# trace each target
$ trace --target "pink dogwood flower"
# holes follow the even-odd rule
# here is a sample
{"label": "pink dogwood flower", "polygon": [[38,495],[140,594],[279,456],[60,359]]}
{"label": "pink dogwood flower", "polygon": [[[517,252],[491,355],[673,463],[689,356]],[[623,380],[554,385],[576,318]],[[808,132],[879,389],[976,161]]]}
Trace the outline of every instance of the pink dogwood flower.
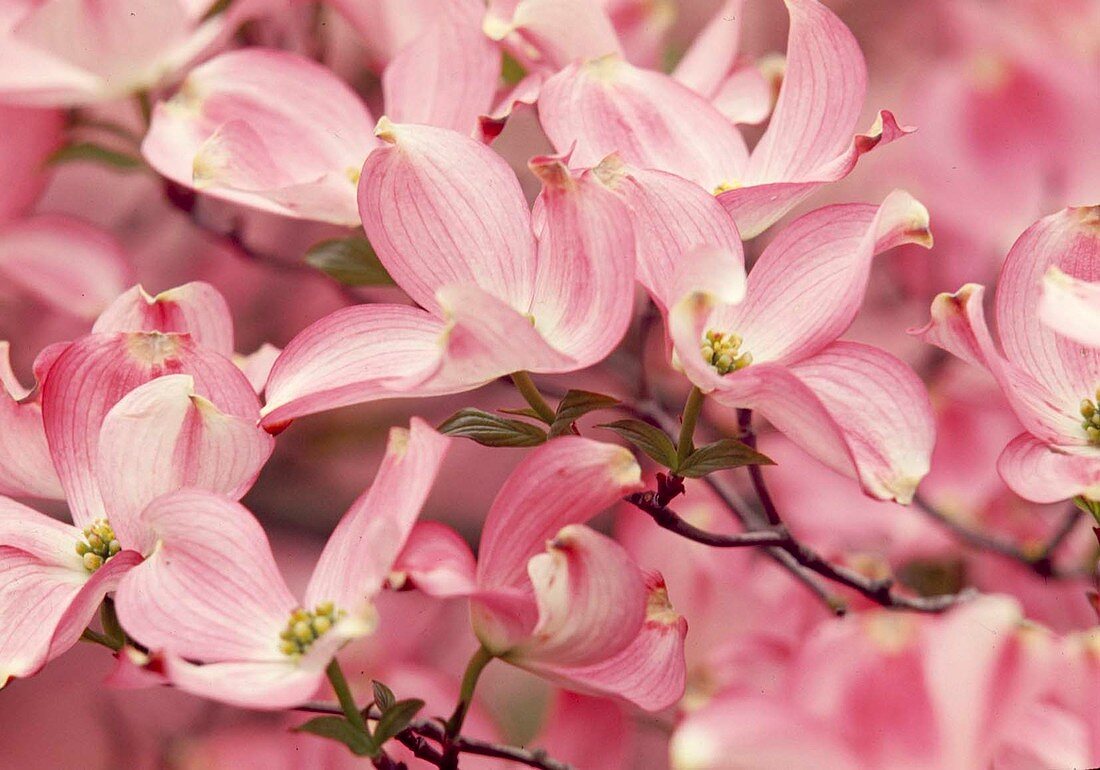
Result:
{"label": "pink dogwood flower", "polygon": [[532,216],[513,172],[499,156],[476,140],[446,129],[413,125],[395,125],[384,120],[378,126],[383,145],[368,157],[360,182],[359,202],[367,235],[393,279],[422,309],[405,305],[371,304],[342,309],[310,326],[289,343],[274,366],[267,386],[264,425],[272,426],[295,417],[345,405],[398,396],[427,396],[466,391],[514,371],[570,372],[601,361],[618,343],[629,324],[633,300],[634,244],[628,213],[616,197],[593,179],[572,174],[561,158],[535,158],[528,164],[544,185]]}
{"label": "pink dogwood flower", "polygon": [[[823,184],[844,178],[854,167],[860,156],[911,131],[898,126],[890,112],[881,112],[870,132],[851,137],[862,107],[866,88],[866,66],[854,37],[834,14],[815,0],[785,0],[791,19],[786,75],[769,126],[751,154],[736,126],[703,95],[691,88],[692,83],[705,92],[729,73],[727,57],[711,55],[715,41],[701,37],[708,52],[693,60],[690,72],[681,73],[682,82],[671,76],[633,66],[614,53],[570,64],[543,85],[538,101],[541,126],[560,152],[576,145],[572,163],[588,168],[615,151],[630,165],[674,173],[714,193],[734,219],[743,238],[755,237]],[[715,50],[734,44],[721,40]]]}
{"label": "pink dogwood flower", "polygon": [[476,563],[464,542],[443,530],[426,533],[403,553],[394,569],[411,578],[413,585],[437,596],[470,596],[473,627],[484,648],[495,656],[576,691],[618,696],[650,711],[665,708],[680,699],[685,687],[684,640],[688,625],[672,608],[662,575],[640,569],[620,544],[584,525],[588,520],[642,485],[639,467],[628,449],[576,436],[559,437],[531,452],[503,484],[487,515]]}
{"label": "pink dogwood flower", "polygon": [[[876,610],[819,626],[788,671],[784,686],[775,694],[734,693],[689,716],[678,728],[671,741],[672,767],[676,770],[719,770],[730,767],[728,757],[735,755],[742,766],[772,770],[807,764],[823,770],[870,770],[893,767],[933,770],[963,770],[1003,766],[995,761],[1015,734],[1044,736],[1044,741],[1030,741],[1047,760],[1007,767],[1087,766],[1082,753],[1059,753],[1059,740],[1046,732],[1031,732],[1043,716],[1041,700],[1051,674],[1055,648],[1050,633],[1024,623],[1018,605],[1004,597],[985,597],[958,608],[942,618]],[[1069,763],[1048,761],[1055,756]]]}
{"label": "pink dogwood flower", "polygon": [[[355,192],[365,158],[381,143],[374,135],[374,118],[359,96],[333,72],[305,57],[273,49],[247,48],[221,55],[192,70],[172,100],[158,104],[142,147],[143,156],[159,173],[180,184],[226,200],[287,216],[356,227],[361,220]],[[500,71],[500,53],[480,30],[481,4],[475,0],[447,3],[428,30],[408,44],[388,65],[382,77],[385,110],[394,121],[435,125],[471,134],[478,126],[478,116],[490,111]]]}
{"label": "pink dogwood flower", "polygon": [[858,479],[865,492],[876,498],[909,502],[920,479],[927,473],[934,439],[934,424],[929,399],[921,381],[907,365],[879,349],[859,343],[838,340],[859,311],[875,254],[904,243],[931,244],[927,210],[907,193],[895,191],[879,205],[849,204],[824,207],[797,219],[769,244],[744,282],[739,283],[728,273],[729,251],[700,250],[685,257],[673,281],[675,300],[667,317],[675,362],[701,391],[723,407],[753,409],[807,451],[833,469]]}
{"label": "pink dogwood flower", "polygon": [[1039,308],[1040,319],[1052,329],[1086,347],[1100,347],[1100,282],[1086,282],[1067,275],[1057,267],[1051,267],[1044,277],[1044,287]]}
{"label": "pink dogwood flower", "polygon": [[450,442],[415,417],[408,430],[392,428],[384,459],[372,486],[353,504],[332,535],[315,568],[301,602],[292,595],[279,572],[262,526],[248,511],[225,496],[198,490],[185,490],[159,498],[139,515],[158,545],[142,565],[125,576],[116,599],[119,620],[129,635],[164,657],[168,680],[183,690],[236,705],[262,709],[283,709],[299,705],[312,697],[324,679],[327,665],[344,643],[372,632],[377,619],[371,600],[380,591],[417,518]]}
{"label": "pink dogwood flower", "polygon": [[[195,323],[188,333],[156,331],[104,331],[46,349],[36,364],[41,389],[37,401],[16,400],[22,392],[4,361],[3,376],[0,489],[6,494],[57,497],[67,501],[74,525],[64,524],[7,498],[0,498],[0,612],[10,620],[0,641],[0,681],[31,674],[75,643],[105,595],[116,589],[123,574],[138,565],[155,544],[137,517],[146,504],[168,491],[197,486],[235,499],[246,493],[272,450],[272,438],[257,427],[259,400],[245,377],[229,359],[197,343],[210,337]],[[176,294],[187,305],[192,291],[182,286]],[[102,326],[111,326],[110,310]]]}
{"label": "pink dogwood flower", "polygon": [[933,301],[930,324],[913,332],[925,340],[991,373],[1026,430],[1007,445],[997,464],[1003,480],[1019,495],[1035,502],[1054,502],[1077,496],[1100,501],[1100,418],[1097,403],[1100,399],[1100,350],[1060,335],[1042,321],[1043,278],[1053,267],[1080,281],[1094,282],[1100,279],[1100,207],[1068,208],[1038,221],[1017,240],[1005,260],[996,293],[995,310],[1001,350],[996,345],[985,321],[982,304],[985,287],[969,283],[954,294],[941,294]]}
{"label": "pink dogwood flower", "polygon": [[206,0],[143,0],[137,3],[126,0],[14,0],[11,12],[0,16],[0,96],[9,101],[45,105],[71,106],[122,98],[157,85],[212,46],[230,27],[224,13],[204,18],[213,3]]}

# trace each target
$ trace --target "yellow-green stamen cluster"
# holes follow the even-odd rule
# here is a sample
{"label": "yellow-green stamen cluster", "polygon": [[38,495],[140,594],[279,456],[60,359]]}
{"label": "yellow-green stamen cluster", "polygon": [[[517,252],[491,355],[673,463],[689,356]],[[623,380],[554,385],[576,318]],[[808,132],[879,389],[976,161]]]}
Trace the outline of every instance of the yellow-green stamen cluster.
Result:
{"label": "yellow-green stamen cluster", "polygon": [[286,627],[280,634],[280,650],[287,656],[296,658],[305,653],[314,641],[328,632],[344,613],[337,610],[332,602],[325,602],[316,606],[312,612],[301,608],[297,609],[291,614]]}
{"label": "yellow-green stamen cluster", "polygon": [[742,353],[740,349],[743,339],[735,333],[724,333],[711,330],[707,332],[700,348],[702,356],[707,363],[715,368],[720,375],[725,375],[729,373],[746,367],[752,363],[752,354],[747,352]]}
{"label": "yellow-green stamen cluster", "polygon": [[88,526],[83,529],[83,539],[77,542],[75,548],[76,552],[82,559],[85,569],[90,572],[96,571],[109,559],[121,551],[121,546],[115,535],[114,531],[106,519],[96,519]]}
{"label": "yellow-green stamen cluster", "polygon": [[1082,426],[1086,433],[1091,444],[1100,446],[1100,405],[1100,387],[1096,392],[1096,399],[1083,399],[1080,408],[1080,413],[1083,418]]}

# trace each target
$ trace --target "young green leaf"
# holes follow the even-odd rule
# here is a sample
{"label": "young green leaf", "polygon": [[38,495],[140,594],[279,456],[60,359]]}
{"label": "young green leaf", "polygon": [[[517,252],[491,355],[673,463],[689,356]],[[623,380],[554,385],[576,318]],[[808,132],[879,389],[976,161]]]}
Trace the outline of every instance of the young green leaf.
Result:
{"label": "young green leaf", "polygon": [[128,171],[142,168],[144,164],[141,158],[89,142],[77,142],[60,148],[47,159],[47,165],[57,165],[77,161],[86,161],[100,164],[120,170]]}
{"label": "young green leaf", "polygon": [[531,407],[525,407],[523,408],[500,408],[496,411],[506,414],[528,417],[534,419],[541,419],[539,413]]}
{"label": "young green leaf", "polygon": [[770,459],[737,439],[726,438],[697,449],[687,457],[677,470],[679,475],[691,478],[699,478],[718,470],[753,465],[770,465],[775,463]]}
{"label": "young green leaf", "polygon": [[349,237],[349,238],[325,240],[313,245],[305,254],[305,261],[346,286],[376,286],[393,285],[394,283],[369,242],[364,237]]}
{"label": "young green leaf", "polygon": [[613,431],[648,455],[652,459],[666,467],[674,469],[676,462],[676,447],[672,440],[661,430],[640,420],[632,419],[627,419],[599,426]]}
{"label": "young green leaf", "polygon": [[353,725],[345,717],[331,716],[324,716],[315,718],[295,728],[295,732],[305,732],[342,743],[358,756],[376,756],[379,752],[379,743]]}
{"label": "young green leaf", "polygon": [[441,424],[437,429],[443,434],[468,438],[482,445],[498,447],[531,447],[545,442],[547,437],[545,431],[539,427],[526,422],[506,418],[474,408],[465,408],[457,412]]}
{"label": "young green leaf", "polygon": [[374,702],[380,711],[384,712],[390,708],[395,704],[396,700],[395,696],[391,689],[383,683],[372,679]]}
{"label": "young green leaf", "polygon": [[374,741],[379,747],[405,729],[425,704],[424,700],[414,699],[408,699],[397,702],[385,710],[378,722],[374,732]]}
{"label": "young green leaf", "polygon": [[589,412],[613,408],[620,403],[619,399],[603,394],[580,390],[569,390],[558,405],[554,421],[549,432],[551,437],[562,435],[569,432],[574,422]]}

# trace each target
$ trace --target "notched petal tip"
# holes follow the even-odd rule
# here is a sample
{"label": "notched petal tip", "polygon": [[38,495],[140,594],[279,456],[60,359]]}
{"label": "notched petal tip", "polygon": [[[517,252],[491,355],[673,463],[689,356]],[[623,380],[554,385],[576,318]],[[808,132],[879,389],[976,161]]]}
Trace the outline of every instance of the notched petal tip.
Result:
{"label": "notched petal tip", "polygon": [[533,156],[528,162],[528,167],[531,171],[542,183],[544,188],[569,189],[576,185],[575,178],[569,168],[568,164],[576,145],[574,143],[566,153],[558,155]]}
{"label": "notched petal tip", "polygon": [[397,140],[397,133],[396,135],[397,126],[385,114],[378,119],[374,132],[375,136],[386,143],[392,144],[396,144]]}
{"label": "notched petal tip", "polygon": [[894,245],[915,244],[930,249],[934,242],[930,226],[930,217],[928,209],[919,201],[905,190],[895,190],[889,194],[882,204],[882,208],[887,217],[888,226],[897,231]]}

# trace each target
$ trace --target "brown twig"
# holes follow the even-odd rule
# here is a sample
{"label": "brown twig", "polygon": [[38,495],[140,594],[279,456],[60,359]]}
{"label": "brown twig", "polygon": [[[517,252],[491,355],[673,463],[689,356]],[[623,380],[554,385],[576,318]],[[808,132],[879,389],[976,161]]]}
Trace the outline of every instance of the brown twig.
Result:
{"label": "brown twig", "polygon": [[[510,760],[540,770],[574,770],[571,765],[552,759],[541,749],[528,750],[463,736],[458,736],[449,743],[460,753]],[[407,728],[394,738],[412,751],[419,758],[437,767],[443,762],[443,755],[427,742],[430,741],[441,744],[446,740],[445,727],[436,719],[418,719],[411,722]],[[338,704],[319,702],[310,702],[299,707],[295,710],[312,713],[341,715],[343,711]],[[366,715],[368,719],[377,719],[382,715],[373,707]]]}

